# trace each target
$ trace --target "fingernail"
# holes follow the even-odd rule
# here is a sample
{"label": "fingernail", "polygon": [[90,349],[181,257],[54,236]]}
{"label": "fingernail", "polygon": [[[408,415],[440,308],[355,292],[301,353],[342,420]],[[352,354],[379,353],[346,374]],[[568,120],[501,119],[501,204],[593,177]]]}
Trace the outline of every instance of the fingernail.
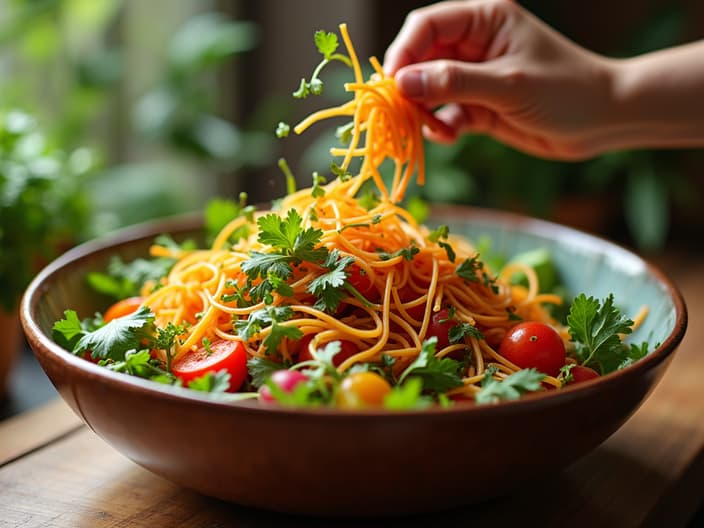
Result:
{"label": "fingernail", "polygon": [[419,71],[409,71],[401,74],[397,80],[400,90],[408,97],[421,97],[425,94],[426,80],[426,76],[425,72]]}

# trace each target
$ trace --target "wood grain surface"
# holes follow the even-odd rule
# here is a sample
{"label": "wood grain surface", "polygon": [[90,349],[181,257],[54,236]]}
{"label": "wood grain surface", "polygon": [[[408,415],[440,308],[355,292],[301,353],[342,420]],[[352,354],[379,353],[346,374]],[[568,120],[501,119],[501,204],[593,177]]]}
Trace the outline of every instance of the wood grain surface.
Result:
{"label": "wood grain surface", "polygon": [[361,521],[300,518],[249,509],[204,497],[156,476],[128,461],[80,423],[60,400],[0,424],[0,527],[88,527],[92,528],[145,527],[176,527],[361,526],[566,526],[632,527],[643,526],[686,526],[704,498],[704,352],[700,347],[704,340],[704,285],[700,260],[682,259],[662,265],[676,280],[687,301],[691,322],[686,336],[664,378],[646,402],[622,428],[596,450],[563,471],[505,497],[450,512],[411,518]]}

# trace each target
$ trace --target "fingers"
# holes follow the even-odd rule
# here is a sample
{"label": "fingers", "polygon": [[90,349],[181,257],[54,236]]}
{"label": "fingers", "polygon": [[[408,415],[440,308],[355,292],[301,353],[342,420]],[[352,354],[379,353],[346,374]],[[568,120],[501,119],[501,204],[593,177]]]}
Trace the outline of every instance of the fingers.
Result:
{"label": "fingers", "polygon": [[520,93],[515,83],[520,82],[520,76],[515,73],[507,74],[507,69],[500,64],[486,63],[468,63],[459,61],[439,60],[415,64],[403,68],[396,74],[396,83],[401,94],[427,106],[435,106],[447,103],[479,104],[496,109],[507,109],[516,93]]}
{"label": "fingers", "polygon": [[410,64],[441,58],[453,58],[470,61],[483,60],[491,41],[505,20],[507,11],[515,6],[506,0],[469,0],[435,4],[410,13],[397,37],[387,50],[384,62],[384,68],[387,74],[393,75],[401,68]]}

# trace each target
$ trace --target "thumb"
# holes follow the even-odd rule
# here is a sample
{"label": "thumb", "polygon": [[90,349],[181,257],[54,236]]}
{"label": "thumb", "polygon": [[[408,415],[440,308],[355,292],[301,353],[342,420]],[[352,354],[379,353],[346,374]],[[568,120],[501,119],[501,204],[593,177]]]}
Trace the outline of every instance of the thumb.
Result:
{"label": "thumb", "polygon": [[490,63],[477,63],[448,60],[436,60],[407,66],[399,70],[395,76],[397,86],[402,95],[413,100],[431,105],[450,103],[461,103],[482,104],[494,108],[503,106],[508,103],[511,91],[505,78],[500,73],[498,68]]}

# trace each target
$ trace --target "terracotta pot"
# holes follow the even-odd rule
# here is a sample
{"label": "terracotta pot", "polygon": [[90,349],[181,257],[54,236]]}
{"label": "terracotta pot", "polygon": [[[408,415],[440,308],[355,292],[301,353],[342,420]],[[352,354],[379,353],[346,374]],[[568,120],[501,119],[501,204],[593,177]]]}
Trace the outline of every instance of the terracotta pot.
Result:
{"label": "terracotta pot", "polygon": [[0,399],[5,395],[9,378],[9,374],[17,356],[21,340],[21,333],[18,315],[16,311],[9,313],[0,310]]}

